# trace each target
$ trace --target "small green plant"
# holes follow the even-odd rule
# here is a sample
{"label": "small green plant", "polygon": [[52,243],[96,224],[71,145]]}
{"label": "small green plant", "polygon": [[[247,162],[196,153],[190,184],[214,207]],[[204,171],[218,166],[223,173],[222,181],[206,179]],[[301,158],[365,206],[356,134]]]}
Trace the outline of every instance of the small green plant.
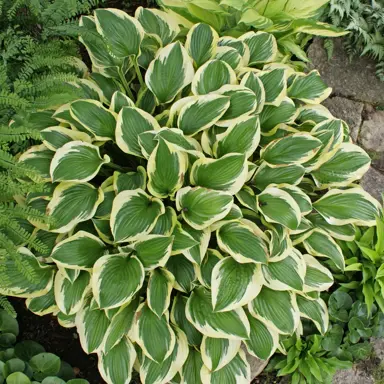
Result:
{"label": "small green plant", "polygon": [[290,375],[290,383],[294,384],[319,383],[331,383],[333,376],[337,370],[351,368],[353,363],[367,358],[373,353],[373,348],[370,342],[370,337],[384,337],[384,314],[374,306],[370,313],[366,304],[360,301],[356,301],[347,293],[339,289],[330,295],[327,302],[329,310],[330,324],[328,330],[324,335],[320,335],[310,323],[305,323],[303,327],[304,336],[300,337],[294,336],[287,339],[282,339],[281,347],[284,355],[276,354],[271,360],[267,368],[268,372],[277,371],[277,376],[285,376]]}
{"label": "small green plant", "polygon": [[268,371],[277,370],[277,376],[285,376],[290,375],[290,384],[318,384],[331,383],[333,376],[337,370],[351,368],[353,363],[341,360],[336,357],[327,356],[327,352],[322,346],[323,338],[319,335],[315,334],[304,338],[294,336],[286,340],[281,343],[285,351],[286,355],[277,355],[272,358],[267,369]]}
{"label": "small green plant", "polygon": [[77,327],[83,349],[88,353],[98,353],[100,373],[108,384],[129,383],[132,369],[138,370],[142,384],[167,383],[179,374],[186,383],[251,382],[250,367],[241,348],[242,343],[251,354],[267,360],[278,348],[280,335],[290,335],[300,329],[303,318],[311,320],[322,334],[329,328],[326,304],[319,294],[333,286],[333,276],[323,262],[328,258],[337,270],[344,271],[344,257],[335,239],[354,239],[354,225],[373,226],[381,204],[354,184],[370,167],[370,157],[350,140],[348,125],[334,117],[320,103],[332,93],[316,71],[301,73],[280,62],[276,38],[268,32],[248,32],[241,36],[221,38],[209,24],[197,23],[183,37],[179,17],[156,9],[138,8],[134,18],[117,9],[99,9],[81,19],[81,39],[92,61],[93,72],[87,80],[87,96],[57,108],[51,116],[57,123],[39,130],[43,143],[29,148],[18,158],[20,165],[32,168],[45,182],[45,191],[22,196],[26,206],[48,213],[49,223],[28,218],[34,236],[50,239],[49,251],[42,256],[30,247],[20,246],[17,251],[34,273],[35,281],[25,280],[11,258],[5,257],[0,272],[0,294],[25,297],[28,308],[39,315],[53,313],[64,327]]}
{"label": "small green plant", "polygon": [[318,20],[329,0],[305,0],[270,1],[266,0],[228,1],[211,0],[207,1],[195,0],[190,1],[176,0],[158,0],[159,5],[164,9],[177,14],[193,23],[202,22],[209,24],[222,36],[229,36],[238,37],[249,31],[263,31],[273,34],[276,38],[282,61],[289,61],[293,56],[300,61],[294,63],[299,67],[303,67],[303,62],[309,61],[304,48],[313,35],[328,37],[335,37],[347,34],[344,30],[322,22]]}
{"label": "small green plant", "polygon": [[381,0],[375,0],[371,1],[365,0],[331,0],[328,9],[328,16],[334,25],[345,29],[350,32],[346,38],[346,48],[351,58],[357,55],[362,56],[366,55],[373,58],[378,62],[377,67],[377,75],[379,79],[384,80],[384,2]]}
{"label": "small green plant", "polygon": [[88,381],[81,379],[76,379],[72,367],[54,354],[46,352],[43,346],[33,341],[22,341],[18,343],[16,341],[19,331],[19,326],[17,320],[11,316],[4,310],[0,310],[0,383],[13,384],[35,384],[39,383],[46,384],[89,384]]}
{"label": "small green plant", "polygon": [[367,304],[369,312],[371,311],[374,303],[379,307],[381,311],[384,311],[384,267],[383,263],[384,259],[384,218],[382,212],[376,219],[377,224],[373,227],[364,229],[358,229],[354,241],[350,242],[340,242],[346,259],[346,266],[344,274],[336,274],[336,277],[342,287],[347,290],[355,291],[358,297]]}

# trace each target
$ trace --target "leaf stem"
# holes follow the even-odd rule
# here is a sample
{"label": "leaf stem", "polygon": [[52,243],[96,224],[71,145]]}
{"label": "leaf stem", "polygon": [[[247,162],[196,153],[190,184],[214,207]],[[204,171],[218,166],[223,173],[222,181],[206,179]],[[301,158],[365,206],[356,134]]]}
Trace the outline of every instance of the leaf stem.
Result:
{"label": "leaf stem", "polygon": [[127,169],[119,165],[115,164],[111,162],[107,162],[109,163],[104,163],[104,165],[111,168],[121,172],[126,173],[127,171]]}
{"label": "leaf stem", "polygon": [[135,99],[131,89],[130,88],[129,84],[126,79],[124,75],[120,69],[118,71],[120,79],[121,80],[126,91],[129,97],[133,102]]}
{"label": "leaf stem", "polygon": [[141,87],[144,87],[145,85],[140,69],[138,65],[137,59],[135,60],[134,61],[134,65],[133,63],[139,82]]}

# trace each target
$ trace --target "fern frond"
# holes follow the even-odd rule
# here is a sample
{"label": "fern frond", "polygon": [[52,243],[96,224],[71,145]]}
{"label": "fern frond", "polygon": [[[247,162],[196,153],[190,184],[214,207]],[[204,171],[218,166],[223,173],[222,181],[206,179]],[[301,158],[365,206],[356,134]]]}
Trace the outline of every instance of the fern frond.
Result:
{"label": "fern frond", "polygon": [[0,128],[0,143],[13,142],[19,143],[26,140],[32,139],[39,140],[41,137],[39,132],[26,127],[21,127],[13,128],[9,126],[2,125]]}
{"label": "fern frond", "polygon": [[18,317],[17,316],[17,314],[14,308],[7,298],[6,296],[0,295],[0,308],[1,308],[7,312],[8,314],[14,318]]}

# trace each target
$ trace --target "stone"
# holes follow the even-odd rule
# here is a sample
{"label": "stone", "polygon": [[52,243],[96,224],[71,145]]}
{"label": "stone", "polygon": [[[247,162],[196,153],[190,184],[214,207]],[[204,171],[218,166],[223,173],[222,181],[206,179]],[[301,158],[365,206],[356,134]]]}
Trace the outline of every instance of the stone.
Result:
{"label": "stone", "polygon": [[371,155],[372,159],[372,164],[378,169],[384,171],[384,111],[375,111],[368,115],[368,119],[363,122],[360,132],[358,141],[365,150]]}
{"label": "stone", "polygon": [[363,177],[361,181],[361,186],[368,192],[373,196],[380,202],[382,202],[381,193],[384,193],[384,174],[377,170],[372,167],[368,170],[368,171]]}
{"label": "stone", "polygon": [[244,352],[246,356],[248,362],[250,366],[251,372],[251,376],[252,380],[262,373],[262,372],[267,365],[269,361],[270,360],[262,360],[255,357],[248,353],[247,349],[246,348],[242,342],[241,348]]}
{"label": "stone", "polygon": [[361,102],[350,100],[343,97],[335,96],[324,101],[323,105],[328,108],[334,117],[344,120],[349,126],[352,139],[356,142],[362,122],[362,115],[364,108],[364,104]]}
{"label": "stone", "polygon": [[364,371],[357,370],[355,367],[351,369],[338,371],[333,378],[333,384],[374,384],[374,380],[372,376]]}
{"label": "stone", "polygon": [[357,101],[366,102],[375,105],[384,105],[384,88],[383,83],[378,80],[375,74],[375,61],[365,57],[355,57],[351,62],[344,49],[342,38],[333,39],[334,47],[333,58],[328,62],[327,53],[323,46],[323,40],[317,37],[308,49],[308,56],[311,61],[310,69],[317,69],[320,73],[327,84],[333,88],[334,95],[349,98]]}

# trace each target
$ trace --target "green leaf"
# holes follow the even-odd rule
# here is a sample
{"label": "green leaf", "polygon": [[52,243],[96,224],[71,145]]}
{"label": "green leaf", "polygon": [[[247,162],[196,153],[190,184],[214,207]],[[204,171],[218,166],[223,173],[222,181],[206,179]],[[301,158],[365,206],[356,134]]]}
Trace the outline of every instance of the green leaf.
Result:
{"label": "green leaf", "polygon": [[263,190],[271,184],[281,184],[298,185],[302,180],[305,173],[305,168],[300,165],[293,165],[281,167],[271,167],[265,162],[263,162],[257,170],[253,178],[254,184],[258,189]]}
{"label": "green leaf", "polygon": [[148,131],[159,130],[160,127],[157,121],[148,113],[136,107],[123,107],[119,113],[116,126],[116,143],[123,152],[137,156],[143,157],[142,150],[139,141],[140,134]]}
{"label": "green leaf", "polygon": [[146,186],[147,174],[145,168],[139,165],[136,172],[128,172],[126,173],[114,172],[113,186],[117,194],[125,190],[133,190],[139,188],[145,190]]}
{"label": "green leaf", "polygon": [[129,384],[131,380],[132,371],[136,356],[136,352],[134,347],[130,340],[126,336],[110,350],[107,353],[99,352],[99,363],[98,365],[99,371],[104,380],[109,384],[118,383],[125,384]]}
{"label": "green leaf", "polygon": [[277,140],[272,141],[271,143],[262,150],[260,154],[262,159],[272,166],[280,166],[298,164],[302,164],[310,160],[317,152],[321,146],[321,141],[306,133],[298,133],[289,135]]}
{"label": "green leaf", "polygon": [[340,145],[338,149],[332,157],[311,173],[315,181],[317,186],[323,189],[331,187],[340,187],[347,186],[353,182],[362,178],[362,177],[368,170],[371,164],[371,160],[367,153],[361,148],[351,143],[344,143]]}
{"label": "green leaf", "polygon": [[301,213],[300,208],[296,202],[287,192],[275,187],[267,187],[262,193],[257,196],[257,202],[259,210],[264,216],[265,220],[268,222],[281,224],[292,230],[297,229],[301,221]]}
{"label": "green leaf", "polygon": [[139,297],[137,296],[128,304],[121,306],[116,314],[112,318],[109,326],[106,332],[104,340],[103,352],[107,353],[119,343],[128,333],[132,327],[135,313],[139,304]]}
{"label": "green leaf", "polygon": [[315,258],[310,255],[306,254],[303,257],[307,266],[306,269],[304,284],[305,284],[304,291],[309,292],[314,290],[318,291],[322,291],[327,290],[333,285],[334,279],[331,272],[326,268]]}
{"label": "green leaf", "polygon": [[148,235],[144,238],[139,240],[134,244],[134,249],[137,257],[143,265],[145,270],[150,270],[155,268],[164,266],[168,260],[171,254],[173,240],[173,236],[163,235]]}
{"label": "green leaf", "polygon": [[297,304],[300,312],[300,316],[308,319],[312,320],[320,332],[323,334],[327,331],[328,327],[328,314],[327,307],[325,303],[322,299],[312,300],[308,300],[303,296],[297,295]]}
{"label": "green leaf", "polygon": [[187,303],[186,312],[187,319],[194,325],[194,327],[204,335],[216,338],[227,338],[235,340],[240,340],[248,338],[249,332],[249,324],[244,311],[242,308],[225,312],[214,312],[212,305],[212,298],[210,292],[201,287],[197,287],[193,292],[189,298]]}
{"label": "green leaf", "polygon": [[137,56],[140,51],[140,45],[144,35],[144,31],[141,25],[138,21],[121,10],[109,8],[110,9],[97,9],[95,12],[95,19],[97,30],[104,39],[111,53],[118,58],[123,58],[132,55]]}
{"label": "green leaf", "polygon": [[44,145],[37,145],[31,147],[19,157],[19,162],[31,169],[32,169],[41,177],[47,181],[51,179],[50,170],[50,166],[52,159],[55,154],[54,152],[50,150]]}
{"label": "green leaf", "polygon": [[259,294],[248,306],[249,310],[253,316],[260,320],[271,329],[275,330],[281,334],[292,334],[296,328],[299,321],[299,313],[297,309],[295,293],[287,291],[276,291],[264,286]]}
{"label": "green leaf", "polygon": [[306,271],[306,265],[302,255],[297,250],[293,249],[289,256],[285,257],[284,259],[273,262],[272,261],[265,265],[262,265],[262,270],[266,285],[270,288],[276,290],[289,290],[302,291],[303,289],[304,279]]}
{"label": "green leaf", "polygon": [[273,35],[265,32],[260,31],[256,33],[252,31],[240,36],[240,39],[248,45],[250,50],[250,57],[249,64],[250,66],[255,64],[266,63],[274,61],[278,52],[276,39]]}
{"label": "green leaf", "polygon": [[257,102],[257,106],[255,112],[255,113],[259,114],[264,108],[265,104],[266,94],[263,83],[256,73],[252,72],[247,72],[242,78],[240,84],[250,89],[255,93]]}
{"label": "green leaf", "polygon": [[54,376],[58,373],[60,369],[61,361],[59,357],[51,353],[45,353],[45,352],[34,356],[29,360],[29,364],[33,371],[33,377],[38,380],[42,380],[49,376]]}
{"label": "green leaf", "polygon": [[187,232],[198,244],[190,248],[183,251],[184,256],[190,261],[194,264],[200,265],[206,254],[210,240],[211,236],[211,232],[209,228],[202,230],[197,230],[184,223],[183,227],[183,231]]}
{"label": "green leaf", "polygon": [[[15,262],[13,258],[8,257],[2,260],[2,266],[0,270],[0,279],[2,283],[0,287],[0,294],[6,296],[12,296],[24,298],[32,298],[42,296],[48,293],[52,289],[55,271],[52,266],[45,264],[41,264],[35,256],[27,248],[21,247],[17,249],[17,254],[23,264],[23,269],[21,270],[19,265]],[[28,273],[29,279],[25,278]]]}
{"label": "green leaf", "polygon": [[165,212],[164,205],[159,199],[153,198],[146,194],[143,190],[138,189],[131,191],[124,191],[119,193],[114,200],[111,215],[111,229],[116,242],[124,242],[137,240],[141,236],[145,235],[151,232],[155,225],[158,217]]}
{"label": "green leaf", "polygon": [[327,98],[332,92],[332,88],[328,88],[322,79],[318,71],[314,70],[307,74],[296,74],[296,76],[288,90],[288,96],[294,99],[298,99],[303,102],[309,104],[319,104]]}
{"label": "green leaf", "polygon": [[229,84],[236,84],[236,74],[232,68],[226,63],[220,60],[210,60],[203,65],[197,70],[192,82],[192,91],[194,95],[205,95],[218,90],[223,86]]}
{"label": "green leaf", "polygon": [[127,106],[132,107],[134,107],[134,104],[132,100],[127,96],[123,93],[119,91],[117,91],[113,93],[110,106],[110,110],[118,114],[121,110],[122,108]]}
{"label": "green leaf", "polygon": [[[145,355],[159,364],[163,362],[171,355],[174,348],[176,339],[175,334],[168,322],[167,312],[159,318],[149,307],[145,302],[138,307],[135,317],[135,323],[133,331],[134,338],[141,348]],[[151,332],[147,331],[151,328]]]}
{"label": "green leaf", "polygon": [[222,251],[229,253],[238,263],[266,263],[268,258],[268,250],[266,245],[257,230],[247,223],[237,222],[231,222],[226,224],[225,224],[218,229],[216,234],[219,247]]}
{"label": "green leaf", "polygon": [[188,357],[183,366],[181,373],[183,380],[184,384],[202,384],[200,376],[200,372],[203,366],[203,361],[201,355],[199,351],[193,348],[189,348]]}
{"label": "green leaf", "polygon": [[189,352],[187,340],[185,334],[175,326],[176,340],[175,345],[171,354],[162,363],[158,363],[145,356],[143,357],[143,361],[140,367],[140,378],[142,382],[155,383],[169,383],[181,369],[186,361]]}
{"label": "green leaf", "polygon": [[72,269],[83,269],[88,270],[92,269],[96,261],[106,253],[106,248],[103,242],[97,237],[85,231],[80,231],[73,235],[58,243],[54,248],[51,255],[52,260],[59,266]]}
{"label": "green leaf", "polygon": [[200,283],[207,288],[211,288],[211,282],[212,272],[215,265],[224,257],[216,250],[212,249],[208,249],[200,265],[196,267],[196,272]]}
{"label": "green leaf", "polygon": [[190,178],[193,185],[196,185],[210,189],[227,192],[232,195],[237,193],[245,183],[248,172],[248,166],[244,155],[236,153],[232,153],[217,159],[203,158],[195,161],[191,170]]}
{"label": "green leaf", "polygon": [[93,217],[96,212],[98,205],[104,200],[103,191],[94,187],[88,183],[62,182],[55,189],[52,197],[46,209],[47,212],[52,219],[52,222],[49,226],[49,231],[57,233],[65,233],[71,230],[80,222],[86,221]]}
{"label": "green leaf", "polygon": [[279,340],[279,333],[272,329],[267,327],[264,323],[255,318],[248,313],[247,312],[247,317],[250,324],[250,335],[249,339],[244,341],[245,344],[249,353],[257,358],[262,360],[266,360],[270,358],[274,353],[278,346]]}
{"label": "green leaf", "polygon": [[188,32],[186,41],[185,46],[189,54],[193,59],[194,63],[197,68],[201,67],[202,65],[213,57],[216,51],[216,48],[219,37],[217,33],[213,28],[206,24],[198,23],[193,26]]}
{"label": "green leaf", "polygon": [[217,263],[213,269],[212,274],[212,306],[216,312],[223,312],[242,307],[247,304],[257,296],[263,285],[263,279],[261,269],[259,265],[251,263],[241,264],[231,257],[226,257]]}
{"label": "green leaf", "polygon": [[[379,202],[368,194],[368,193],[359,188],[350,188],[352,189],[342,190],[334,189],[325,194],[325,195],[314,203],[313,206],[325,219],[329,223],[335,225],[353,224],[367,226],[374,226],[376,223],[376,218],[381,208]],[[354,209],[350,210],[352,206]]]}
{"label": "green leaf", "polygon": [[199,230],[206,228],[215,222],[224,218],[229,212],[233,204],[233,197],[228,193],[220,191],[215,191],[200,187],[190,188],[192,187],[184,187],[177,192],[176,199],[176,205],[178,210],[181,211],[182,216],[187,223],[192,227]]}
{"label": "green leaf", "polygon": [[332,237],[322,230],[316,229],[311,234],[311,235],[304,240],[304,245],[307,251],[314,256],[326,257],[331,259],[337,268],[342,271],[344,270],[345,266],[344,256],[340,247],[332,238]]}
{"label": "green leaf", "polygon": [[201,356],[205,366],[211,371],[218,371],[230,362],[236,356],[240,349],[241,344],[241,340],[233,340],[221,338],[213,338],[204,336],[201,346]]}
{"label": "green leaf", "polygon": [[81,271],[78,277],[72,282],[68,279],[59,271],[56,275],[54,288],[55,296],[56,303],[61,312],[67,315],[72,315],[78,312],[81,307],[85,297],[91,290],[90,277],[89,273],[85,271]]}
{"label": "green leaf", "polygon": [[166,269],[170,271],[175,277],[175,281],[174,288],[182,292],[189,292],[193,289],[194,285],[194,281],[196,280],[196,276],[194,266],[187,258],[182,255],[177,255],[169,258],[169,259],[166,265]]}
{"label": "green leaf", "polygon": [[256,96],[253,91],[246,87],[239,85],[225,85],[215,92],[216,93],[230,98],[230,105],[229,107],[221,118],[216,124],[219,126],[227,127],[233,124],[238,119],[249,115],[255,111],[257,107],[257,101]]}
{"label": "green leaf", "polygon": [[[167,46],[159,50],[156,59],[151,62],[145,76],[145,82],[148,88],[151,90],[158,100],[160,104],[171,102],[180,91],[186,86],[191,83],[194,75],[194,71],[192,61],[184,47],[178,42],[167,45]],[[167,79],[166,83],[163,79]]]}
{"label": "green leaf", "polygon": [[289,124],[293,123],[295,119],[297,114],[297,110],[294,102],[289,97],[284,98],[279,106],[267,105],[262,110],[259,115],[261,128],[261,133],[268,133],[272,131],[276,127],[280,124]]}
{"label": "green leaf", "polygon": [[108,255],[101,258],[94,264],[92,279],[92,289],[94,297],[101,309],[117,308],[129,302],[142,286],[144,281],[145,274],[143,266],[137,257],[133,256],[132,257],[122,254]]}
{"label": "green leaf", "polygon": [[152,195],[161,198],[165,198],[169,196],[173,196],[183,185],[184,179],[188,166],[188,159],[185,153],[177,150],[175,146],[160,138],[159,138],[157,146],[149,157],[147,168],[148,172],[148,189]]}
{"label": "green leaf", "polygon": [[257,74],[263,85],[265,93],[265,103],[269,105],[279,106],[284,99],[287,95],[287,74],[286,69],[282,68],[277,68],[267,71],[263,71]]}
{"label": "green leaf", "polygon": [[62,181],[68,181],[85,182],[94,178],[99,171],[102,165],[109,162],[110,158],[106,154],[102,159],[98,147],[88,143],[79,141],[71,141],[56,151],[55,155],[52,159],[50,167],[50,172],[53,182]]}
{"label": "green leaf", "polygon": [[14,372],[7,377],[7,384],[30,384],[31,382],[28,377],[24,373],[20,372]]}
{"label": "green leaf", "polygon": [[188,344],[199,347],[202,340],[202,336],[200,332],[196,330],[196,328],[187,320],[186,315],[186,310],[185,310],[187,303],[188,298],[179,294],[173,298],[173,304],[170,318],[172,323],[180,328],[186,335],[188,340]]}
{"label": "green leaf", "polygon": [[171,294],[173,287],[175,279],[171,273],[165,269],[161,268],[157,268],[151,272],[148,283],[147,292],[147,297],[148,305],[153,312],[160,318],[168,309],[170,304]]}
{"label": "green leaf", "polygon": [[158,36],[164,47],[172,42],[173,42],[176,37],[180,31],[177,21],[172,16],[167,13],[157,9],[153,9],[138,7],[135,13],[135,18],[139,21],[145,32],[149,35],[154,35]]}
{"label": "green leaf", "polygon": [[78,140],[87,143],[91,143],[91,137],[86,133],[59,126],[53,126],[40,131],[41,136],[43,140],[43,144],[52,151],[55,151],[63,146],[69,142]]}
{"label": "green leaf", "polygon": [[100,102],[93,100],[78,100],[70,103],[70,112],[72,117],[94,135],[96,140],[101,141],[114,140],[115,136],[116,122],[116,115],[104,107]]}
{"label": "green leaf", "polygon": [[244,154],[247,159],[254,153],[258,146],[260,141],[260,126],[258,116],[246,116],[239,119],[228,128],[224,133],[217,136],[216,141],[213,147],[213,153],[219,158],[220,158],[231,153],[235,153]]}
{"label": "green leaf", "polygon": [[75,321],[81,345],[84,351],[88,354],[98,352],[103,346],[103,341],[110,322],[105,312],[105,311],[99,309],[94,299],[91,300],[87,299],[84,303],[82,308],[76,315],[76,319]]}
{"label": "green leaf", "polygon": [[201,131],[210,127],[222,118],[230,106],[230,98],[225,95],[220,95],[210,94],[208,95],[200,96],[184,105],[180,110],[177,123],[179,129],[181,129],[186,136],[192,136]]}
{"label": "green leaf", "polygon": [[240,384],[245,384],[251,382],[251,376],[250,367],[245,355],[245,353],[240,349],[238,353],[229,363],[219,370],[212,372],[207,369],[204,365],[201,372],[202,382],[206,383],[204,382],[215,384],[225,383],[225,381]]}
{"label": "green leaf", "polygon": [[15,347],[15,356],[24,361],[29,361],[32,357],[41,353],[44,353],[45,351],[44,347],[38,343],[30,340],[26,340],[26,341],[19,342]]}

